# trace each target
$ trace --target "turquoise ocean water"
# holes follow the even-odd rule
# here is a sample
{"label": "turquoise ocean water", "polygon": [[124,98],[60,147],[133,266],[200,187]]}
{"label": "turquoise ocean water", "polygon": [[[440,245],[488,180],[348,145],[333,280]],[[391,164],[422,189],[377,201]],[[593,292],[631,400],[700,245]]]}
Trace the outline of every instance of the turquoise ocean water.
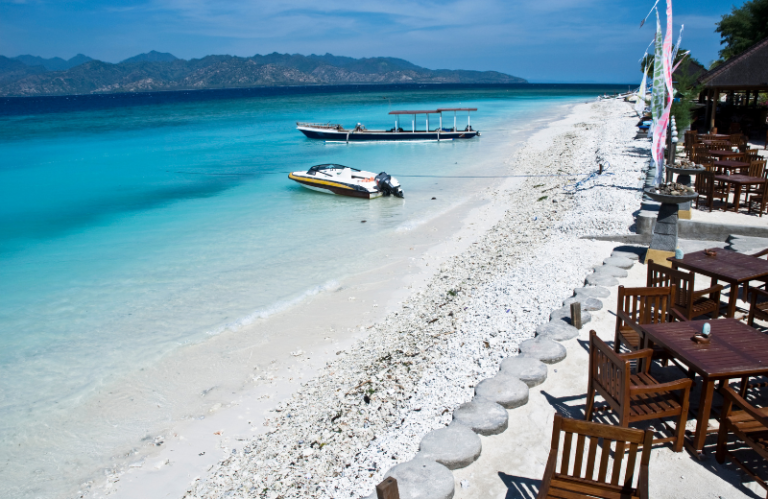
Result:
{"label": "turquoise ocean water", "polygon": [[[25,113],[23,101],[14,101],[14,111],[0,117],[0,497],[55,497],[65,492],[66,474],[67,452],[52,436],[69,428],[50,428],[66,414],[76,420],[78,406],[98,389],[184,345],[228,329],[232,330],[295,303],[359,269],[386,244],[387,236],[434,216],[439,208],[429,200],[435,192],[458,199],[467,195],[467,181],[407,176],[484,174],[471,167],[506,143],[512,132],[525,133],[531,122],[570,103],[588,100],[611,88],[532,88],[396,89],[226,98],[93,108],[71,104],[60,112],[45,112],[38,102]],[[388,110],[458,106],[478,107],[471,124],[482,132],[480,139],[444,143],[332,145],[306,139],[295,128],[295,121],[339,122],[348,127],[362,121],[369,129],[393,127]],[[406,197],[362,201],[310,192],[288,180],[286,173],[329,161],[401,177]],[[317,253],[346,255],[337,267],[316,266]],[[60,457],[40,459],[42,449],[55,449]],[[34,489],[27,486],[34,476],[39,480]]]}

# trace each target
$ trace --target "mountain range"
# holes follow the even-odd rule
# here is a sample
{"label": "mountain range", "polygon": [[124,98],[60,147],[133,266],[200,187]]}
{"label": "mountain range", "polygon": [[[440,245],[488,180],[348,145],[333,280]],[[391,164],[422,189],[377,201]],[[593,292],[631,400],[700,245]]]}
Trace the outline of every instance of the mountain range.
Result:
{"label": "mountain range", "polygon": [[116,64],[96,60],[80,54],[68,60],[57,58],[48,59],[27,55],[11,58],[0,56],[0,96],[32,96],[107,93],[294,85],[379,84],[412,83],[481,83],[485,84],[528,83],[525,79],[493,71],[445,70],[432,70],[418,66],[402,59],[388,57],[356,58],[330,55],[271,54],[246,57],[214,55],[188,60],[179,59],[171,54],[153,51],[123,60]]}

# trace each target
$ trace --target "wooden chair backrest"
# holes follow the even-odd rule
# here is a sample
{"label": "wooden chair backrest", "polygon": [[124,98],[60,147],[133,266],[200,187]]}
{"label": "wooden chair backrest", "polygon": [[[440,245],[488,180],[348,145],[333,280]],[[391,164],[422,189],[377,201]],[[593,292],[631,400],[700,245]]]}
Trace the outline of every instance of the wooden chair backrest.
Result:
{"label": "wooden chair backrest", "polygon": [[732,146],[731,146],[730,142],[726,141],[716,141],[709,145],[709,149],[711,150],[724,151],[730,151]]}
{"label": "wooden chair backrest", "polygon": [[629,392],[631,373],[631,363],[620,358],[615,351],[597,336],[595,332],[590,331],[590,356],[589,371],[592,382],[609,405],[620,414],[624,404],[629,402]]}
{"label": "wooden chair backrest", "polygon": [[648,287],[670,287],[674,286],[675,290],[674,297],[674,304],[687,308],[693,305],[694,279],[694,275],[686,272],[669,268],[659,264],[654,263],[652,259],[647,262],[647,281],[646,283]]}
{"label": "wooden chair backrest", "polygon": [[[634,487],[635,477],[639,475],[636,470],[641,466],[648,467],[653,435],[652,431],[618,427],[609,425],[565,418],[559,414],[555,414],[551,450],[562,456],[558,473],[570,477],[621,486],[628,490]],[[608,467],[613,448],[613,464],[610,471],[610,479],[608,482]],[[627,459],[623,477],[621,476],[625,454]],[[638,463],[639,446],[643,447]],[[600,455],[598,460],[598,447],[600,447]],[[574,434],[577,440],[574,446]]]}
{"label": "wooden chair backrest", "polygon": [[692,149],[692,161],[697,164],[701,164],[705,165],[712,164],[714,159],[709,155],[707,146],[703,144],[695,144]]}
{"label": "wooden chair backrest", "polygon": [[756,161],[751,161],[749,169],[749,176],[758,177],[763,177],[766,169],[766,160],[760,160]]}
{"label": "wooden chair backrest", "polygon": [[[649,324],[667,322],[676,286],[662,287],[645,287],[627,288],[619,285],[617,309],[624,312],[629,318],[638,324]],[[616,325],[617,331],[624,326],[624,320],[617,316]]]}
{"label": "wooden chair backrest", "polygon": [[711,167],[707,166],[707,170],[698,174],[695,178],[695,190],[701,195],[707,197],[712,196],[714,189],[714,177],[715,173]]}

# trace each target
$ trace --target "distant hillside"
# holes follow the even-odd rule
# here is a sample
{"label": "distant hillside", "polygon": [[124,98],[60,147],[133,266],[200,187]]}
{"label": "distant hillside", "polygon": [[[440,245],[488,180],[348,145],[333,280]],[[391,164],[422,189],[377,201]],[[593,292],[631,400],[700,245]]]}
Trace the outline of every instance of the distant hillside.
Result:
{"label": "distant hillside", "polygon": [[53,71],[59,71],[66,70],[86,62],[93,60],[93,59],[82,54],[78,54],[67,61],[59,57],[47,59],[41,57],[28,55],[22,55],[13,58],[29,66],[43,66],[46,70]]}
{"label": "distant hillside", "polygon": [[178,59],[170,53],[163,53],[152,50],[148,53],[144,53],[121,61],[121,63],[149,62],[172,62]]}
{"label": "distant hillside", "polygon": [[66,70],[48,72],[42,66],[20,68],[8,66],[6,71],[3,61],[14,61],[0,56],[0,96],[32,96],[222,88],[236,88],[262,86],[295,85],[429,83],[528,83],[525,79],[493,71],[433,70],[420,67],[402,59],[382,57],[357,59],[331,55],[267,54],[245,58],[222,55],[212,56],[186,61],[167,54],[152,51],[115,64],[92,60]]}

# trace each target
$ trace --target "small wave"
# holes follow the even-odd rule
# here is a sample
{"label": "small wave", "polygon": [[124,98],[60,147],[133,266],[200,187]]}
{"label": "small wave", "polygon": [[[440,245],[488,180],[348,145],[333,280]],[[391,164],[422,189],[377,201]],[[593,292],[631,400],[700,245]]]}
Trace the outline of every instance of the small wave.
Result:
{"label": "small wave", "polygon": [[213,336],[229,331],[235,332],[251,324],[260,319],[264,319],[297,305],[305,299],[312,296],[338,288],[339,282],[335,280],[330,280],[322,284],[309,289],[294,298],[284,301],[278,302],[265,308],[261,308],[246,316],[226,324],[215,330],[206,332],[208,335]]}
{"label": "small wave", "polygon": [[408,232],[430,222],[431,222],[452,210],[466,203],[470,199],[468,197],[458,202],[452,204],[446,207],[445,209],[434,212],[425,217],[407,221],[394,228],[396,233]]}

